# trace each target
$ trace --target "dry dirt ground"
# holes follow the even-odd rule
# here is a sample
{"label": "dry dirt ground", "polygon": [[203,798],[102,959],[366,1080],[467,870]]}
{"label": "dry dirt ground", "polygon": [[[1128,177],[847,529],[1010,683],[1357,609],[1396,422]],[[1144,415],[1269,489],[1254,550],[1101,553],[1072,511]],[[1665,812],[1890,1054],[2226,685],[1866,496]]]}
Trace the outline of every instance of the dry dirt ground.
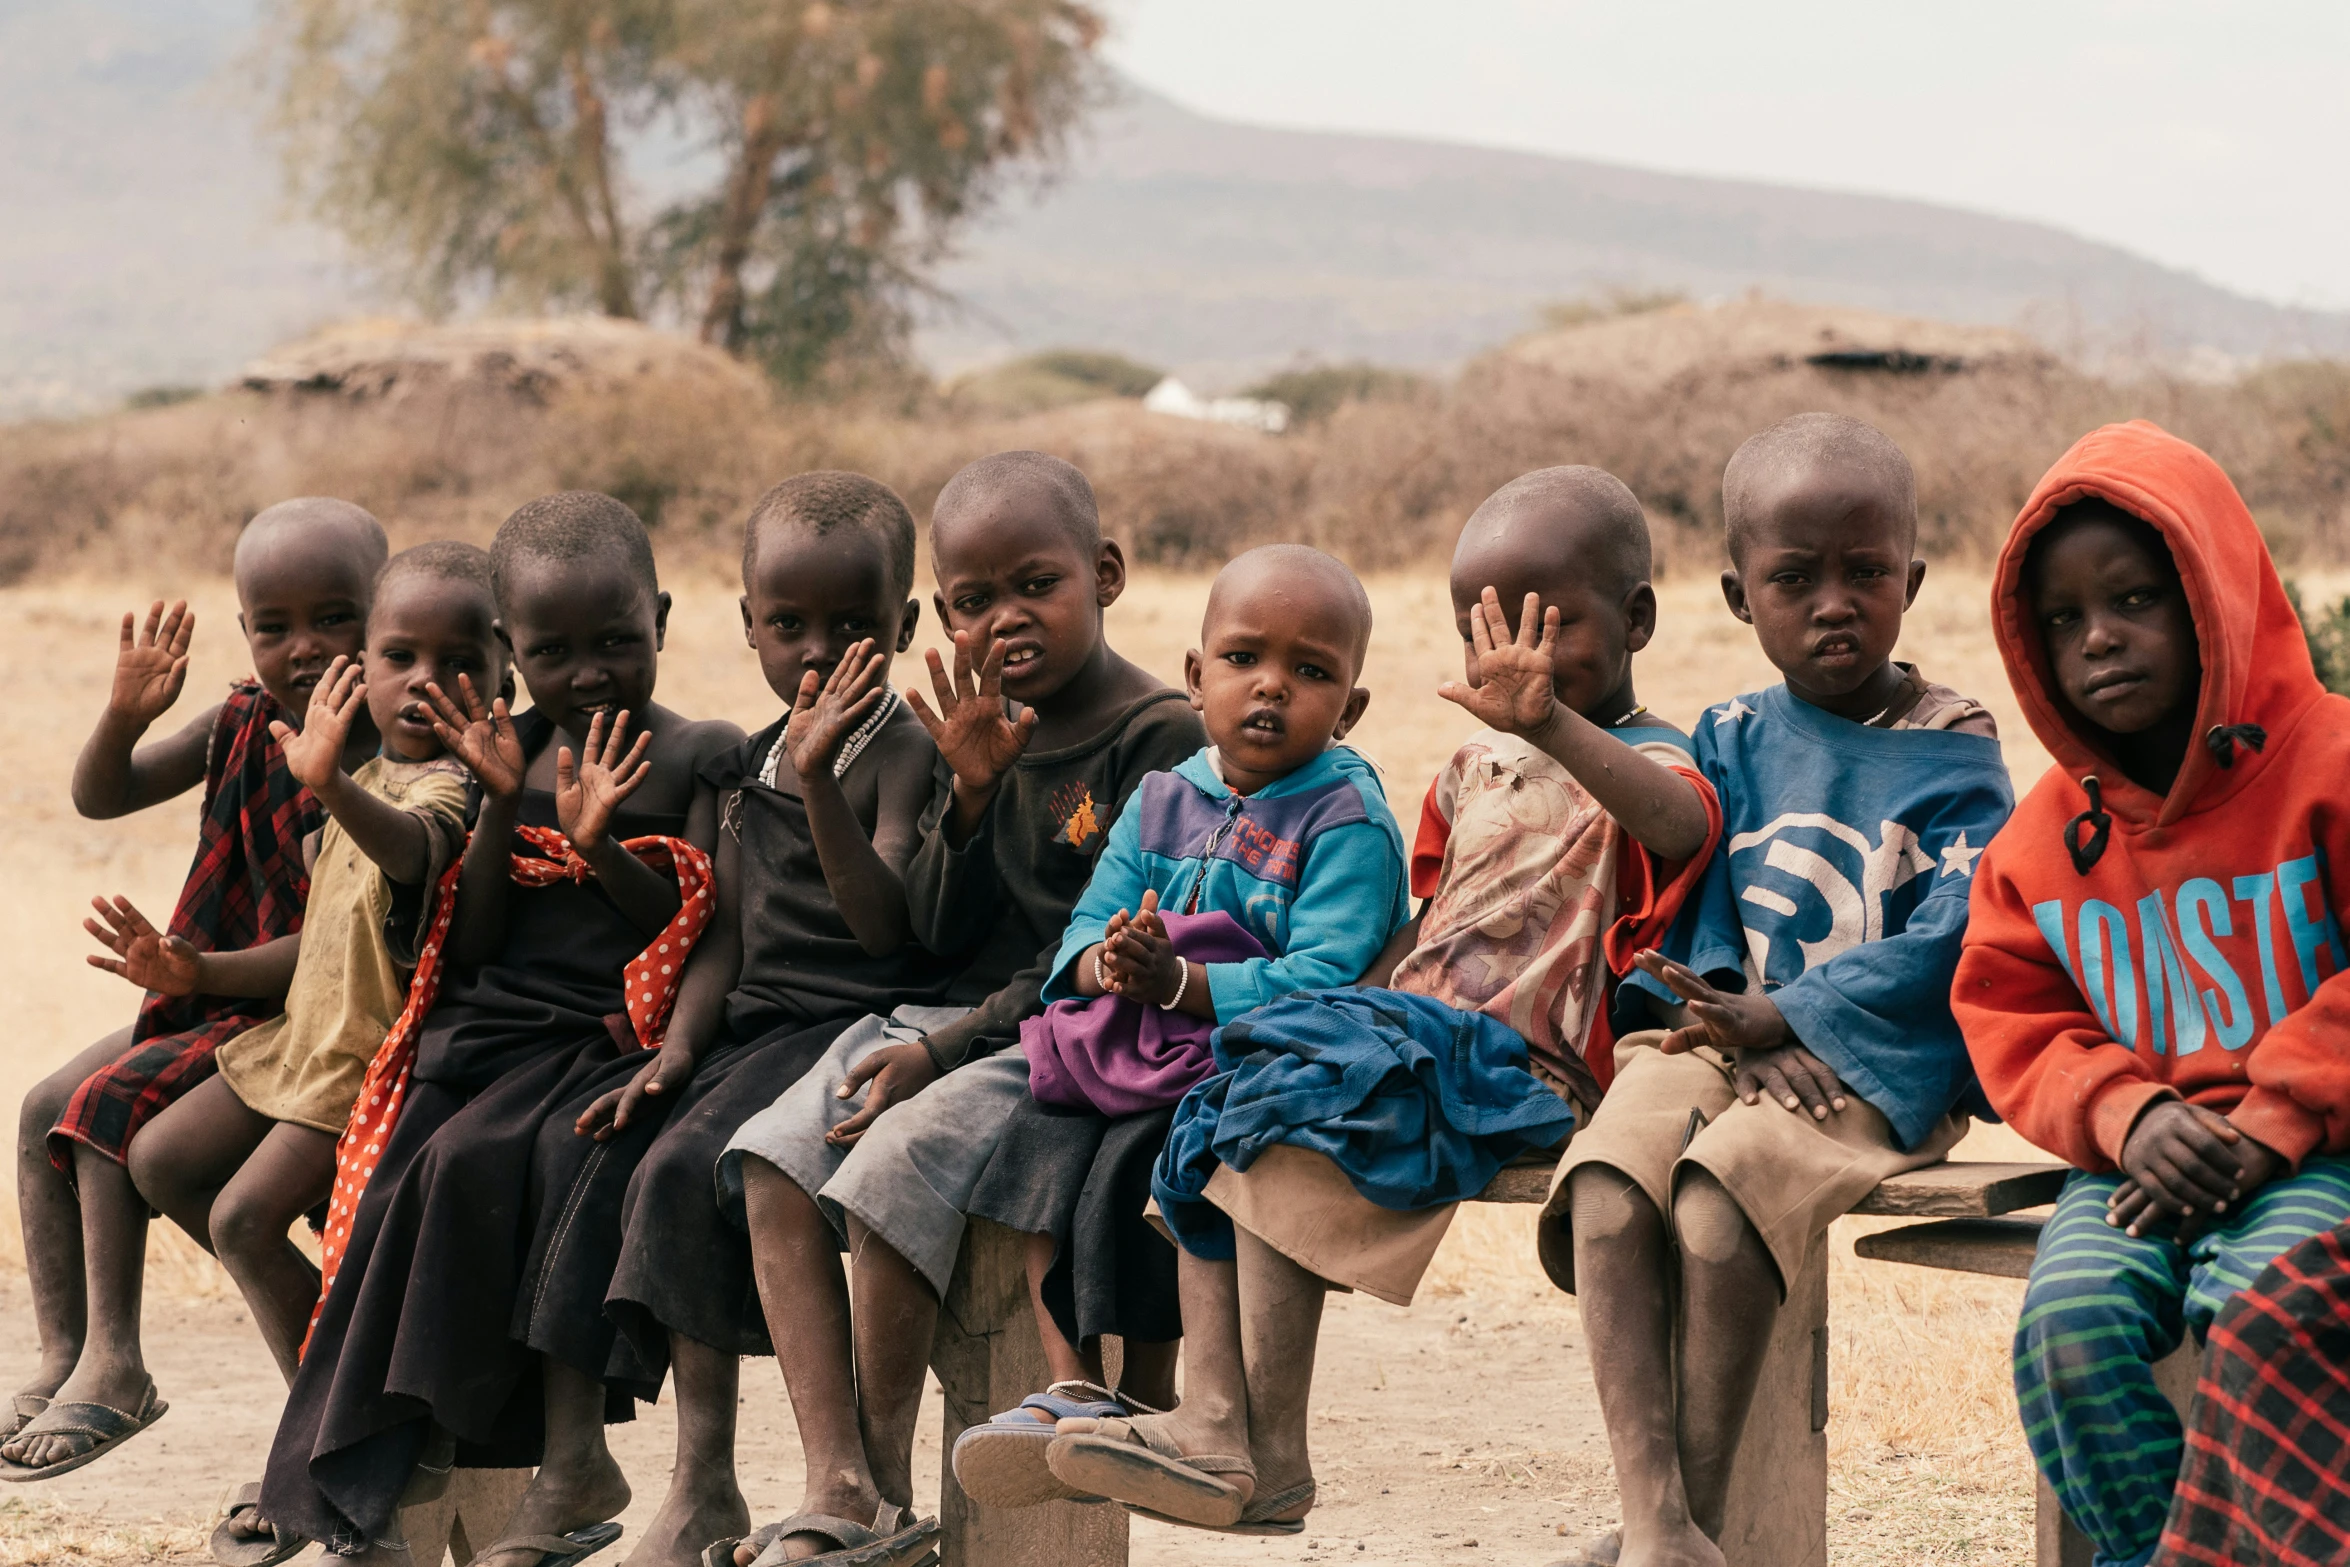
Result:
{"label": "dry dirt ground", "polygon": [[[1232,1540],[1139,1524],[1137,1563],[1293,1561],[1545,1563],[1573,1535],[1612,1517],[1614,1496],[1573,1303],[1549,1290],[1532,1260],[1527,1209],[1468,1209],[1411,1312],[1345,1296],[1332,1301],[1314,1417],[1324,1502],[1298,1542]],[[0,666],[10,678],[15,756],[0,776],[0,1001],[15,1020],[0,1066],[0,1101],[12,1106],[55,1063],[129,1017],[134,999],[112,978],[83,965],[78,913],[93,892],[126,892],[160,919],[185,871],[193,804],[185,800],[109,825],[75,818],[65,792],[74,753],[105,695],[118,614],[163,590],[189,594],[201,613],[185,714],[244,668],[228,584],[127,580],[41,584],[0,591]],[[2020,1286],[1853,1260],[1845,1221],[1834,1280],[1831,1550],[1839,1563],[2022,1563],[2030,1558],[2030,1479],[2006,1378],[2005,1346]],[[194,1559],[216,1498],[257,1473],[281,1391],[224,1275],[182,1238],[159,1225],[152,1246],[148,1352],[173,1413],[158,1429],[92,1469],[0,1498],[0,1565]],[[1398,815],[1407,820],[1464,723],[1432,690],[1459,662],[1442,576],[1428,572],[1373,581],[1379,621],[1365,681],[1375,696],[1356,741],[1382,765]],[[1686,726],[1707,702],[1766,683],[1771,671],[1706,579],[1665,582],[1661,635],[1638,665],[1641,695],[1664,717]],[[741,641],[732,585],[712,576],[679,580],[660,693],[671,706],[759,725],[775,710]],[[2022,726],[1988,639],[1982,578],[1934,572],[1910,621],[1904,655],[1993,707],[2018,780],[2034,778],[2047,759]],[[1144,576],[1111,615],[1120,650],[1172,680],[1195,633],[1205,578]],[[742,1471],[756,1511],[771,1516],[796,1501],[797,1452],[778,1379],[756,1366],[747,1373]],[[0,1221],[0,1390],[18,1385],[34,1351],[15,1224]],[[631,1524],[650,1512],[667,1474],[671,1411],[663,1405],[614,1435],[640,1493]],[[2021,1144],[1998,1128],[1978,1132],[1970,1153],[2011,1156]],[[937,1473],[935,1418],[921,1460]]]}

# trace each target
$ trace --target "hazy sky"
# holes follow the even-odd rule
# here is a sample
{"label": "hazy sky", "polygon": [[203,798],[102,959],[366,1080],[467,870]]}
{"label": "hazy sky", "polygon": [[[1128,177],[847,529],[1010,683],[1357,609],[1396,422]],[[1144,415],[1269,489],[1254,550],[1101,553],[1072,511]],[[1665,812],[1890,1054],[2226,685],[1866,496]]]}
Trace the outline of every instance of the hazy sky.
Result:
{"label": "hazy sky", "polygon": [[1115,24],[1110,57],[1138,80],[1206,113],[1301,128],[1382,131],[1566,154],[1661,169],[1908,196],[2053,223],[2280,302],[2350,308],[2350,5],[2341,0],[2076,0],[1842,3],[1826,0],[1107,0]]}

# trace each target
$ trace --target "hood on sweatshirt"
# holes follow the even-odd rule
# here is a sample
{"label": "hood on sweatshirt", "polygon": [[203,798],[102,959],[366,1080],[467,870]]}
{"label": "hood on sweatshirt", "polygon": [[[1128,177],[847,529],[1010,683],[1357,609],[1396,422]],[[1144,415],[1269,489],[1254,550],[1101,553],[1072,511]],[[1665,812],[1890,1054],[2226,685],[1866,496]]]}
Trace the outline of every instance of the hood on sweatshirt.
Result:
{"label": "hood on sweatshirt", "polygon": [[[2219,464],[2200,449],[2143,420],[2101,427],[2080,439],[2045,475],[2023,508],[2000,555],[1993,585],[1993,622],[2007,673],[2036,735],[2094,812],[2098,806],[2080,782],[2096,777],[2103,808],[2125,832],[2166,825],[2222,803],[2255,782],[2279,738],[2323,697],[2300,625],[2249,510]],[[2076,716],[2057,689],[2042,634],[2034,623],[2022,571],[2031,544],[2061,508],[2083,499],[2101,499],[2153,526],[2164,539],[2180,575],[2200,647],[2202,674],[2193,741],[2168,794],[2160,796],[2128,779],[2102,742],[2103,733]]]}

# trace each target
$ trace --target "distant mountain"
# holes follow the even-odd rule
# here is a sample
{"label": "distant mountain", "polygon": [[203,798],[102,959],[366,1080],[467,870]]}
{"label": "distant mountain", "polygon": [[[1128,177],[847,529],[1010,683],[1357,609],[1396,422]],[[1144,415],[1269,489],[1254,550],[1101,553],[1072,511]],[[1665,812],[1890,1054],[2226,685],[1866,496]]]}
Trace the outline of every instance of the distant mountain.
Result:
{"label": "distant mountain", "polygon": [[[1542,303],[1615,287],[1680,289],[1705,298],[1748,291],[2025,329],[2067,352],[2350,353],[2350,315],[2283,310],[2056,229],[1916,203],[1666,175],[1573,160],[1408,140],[1272,130],[1210,119],[1131,87],[1085,131],[1071,167],[1039,197],[1014,195],[939,277],[962,305],[926,324],[921,348],[943,370],[1048,346],[1107,347],[1177,369],[1207,389],[1302,356],[1443,366],[1528,328]],[[80,411],[152,385],[220,382],[261,351],[338,316],[380,305],[325,234],[284,214],[276,162],[254,135],[259,113],[235,67],[254,26],[255,0],[48,0],[0,8],[0,415]]]}
{"label": "distant mountain", "polygon": [[1096,121],[1068,174],[1039,201],[1008,203],[940,279],[969,308],[929,334],[934,358],[954,363],[1051,343],[1104,344],[1208,378],[1299,355],[1425,364],[1448,362],[1527,329],[1540,304],[1614,288],[1679,289],[1702,298],[1749,291],[1955,321],[2022,328],[2062,351],[2095,357],[2350,355],[2350,314],[2284,309],[2056,228],[1918,202],[1665,174],[1594,162],[1397,138],[1275,130],[1207,118],[1136,87]]}

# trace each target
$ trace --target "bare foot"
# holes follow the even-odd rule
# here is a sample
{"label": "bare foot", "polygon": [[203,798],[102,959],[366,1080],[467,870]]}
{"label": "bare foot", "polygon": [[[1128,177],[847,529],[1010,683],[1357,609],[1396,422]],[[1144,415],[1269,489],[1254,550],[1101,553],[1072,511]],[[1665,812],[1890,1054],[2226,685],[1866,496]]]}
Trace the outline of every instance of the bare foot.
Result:
{"label": "bare foot", "polygon": [[44,1404],[53,1399],[57,1390],[71,1374],[74,1365],[71,1360],[60,1357],[54,1364],[45,1359],[34,1379],[18,1389],[7,1409],[0,1409],[0,1432],[7,1432],[13,1437],[13,1429],[29,1423],[39,1411],[23,1407],[24,1400],[37,1400]]}
{"label": "bare foot", "polygon": [[[876,1492],[851,1485],[841,1485],[806,1494],[794,1513],[821,1513],[870,1526],[880,1507],[880,1498]],[[798,1560],[827,1553],[835,1549],[838,1543],[819,1535],[796,1533],[784,1538],[783,1559]],[[736,1549],[733,1557],[737,1567],[748,1567],[763,1552],[747,1537]]]}
{"label": "bare foot", "polygon": [[745,1536],[752,1525],[746,1501],[730,1475],[710,1485],[684,1487],[675,1482],[621,1567],[697,1567],[704,1549],[714,1541]]}
{"label": "bare foot", "polygon": [[[154,1384],[142,1364],[136,1360],[101,1363],[86,1357],[52,1394],[52,1404],[87,1402],[136,1416]],[[86,1435],[36,1436],[21,1432],[0,1445],[0,1458],[31,1468],[39,1468],[64,1461],[94,1445],[95,1439]]]}
{"label": "bare foot", "polygon": [[235,1512],[223,1520],[222,1527],[231,1538],[242,1541],[248,1541],[274,1537],[274,1527],[261,1513],[257,1506]]}
{"label": "bare foot", "polygon": [[1576,1549],[1575,1554],[1549,1565],[1551,1567],[1617,1567],[1622,1553],[1622,1530],[1610,1529],[1586,1538]]}
{"label": "bare foot", "polygon": [[1692,1522],[1645,1537],[1628,1532],[1622,1536],[1620,1567],[1726,1567],[1726,1559],[1719,1547]]}
{"label": "bare foot", "polygon": [[32,1380],[17,1390],[16,1396],[49,1399],[53,1399],[57,1391],[70,1376],[74,1367],[74,1361],[61,1357],[53,1364],[45,1360]]}
{"label": "bare foot", "polygon": [[[504,1530],[505,1537],[541,1534],[558,1535],[618,1517],[627,1507],[632,1493],[619,1466],[606,1451],[574,1468],[542,1466],[528,1485]],[[541,1554],[527,1548],[477,1556],[478,1567],[535,1567]]]}

